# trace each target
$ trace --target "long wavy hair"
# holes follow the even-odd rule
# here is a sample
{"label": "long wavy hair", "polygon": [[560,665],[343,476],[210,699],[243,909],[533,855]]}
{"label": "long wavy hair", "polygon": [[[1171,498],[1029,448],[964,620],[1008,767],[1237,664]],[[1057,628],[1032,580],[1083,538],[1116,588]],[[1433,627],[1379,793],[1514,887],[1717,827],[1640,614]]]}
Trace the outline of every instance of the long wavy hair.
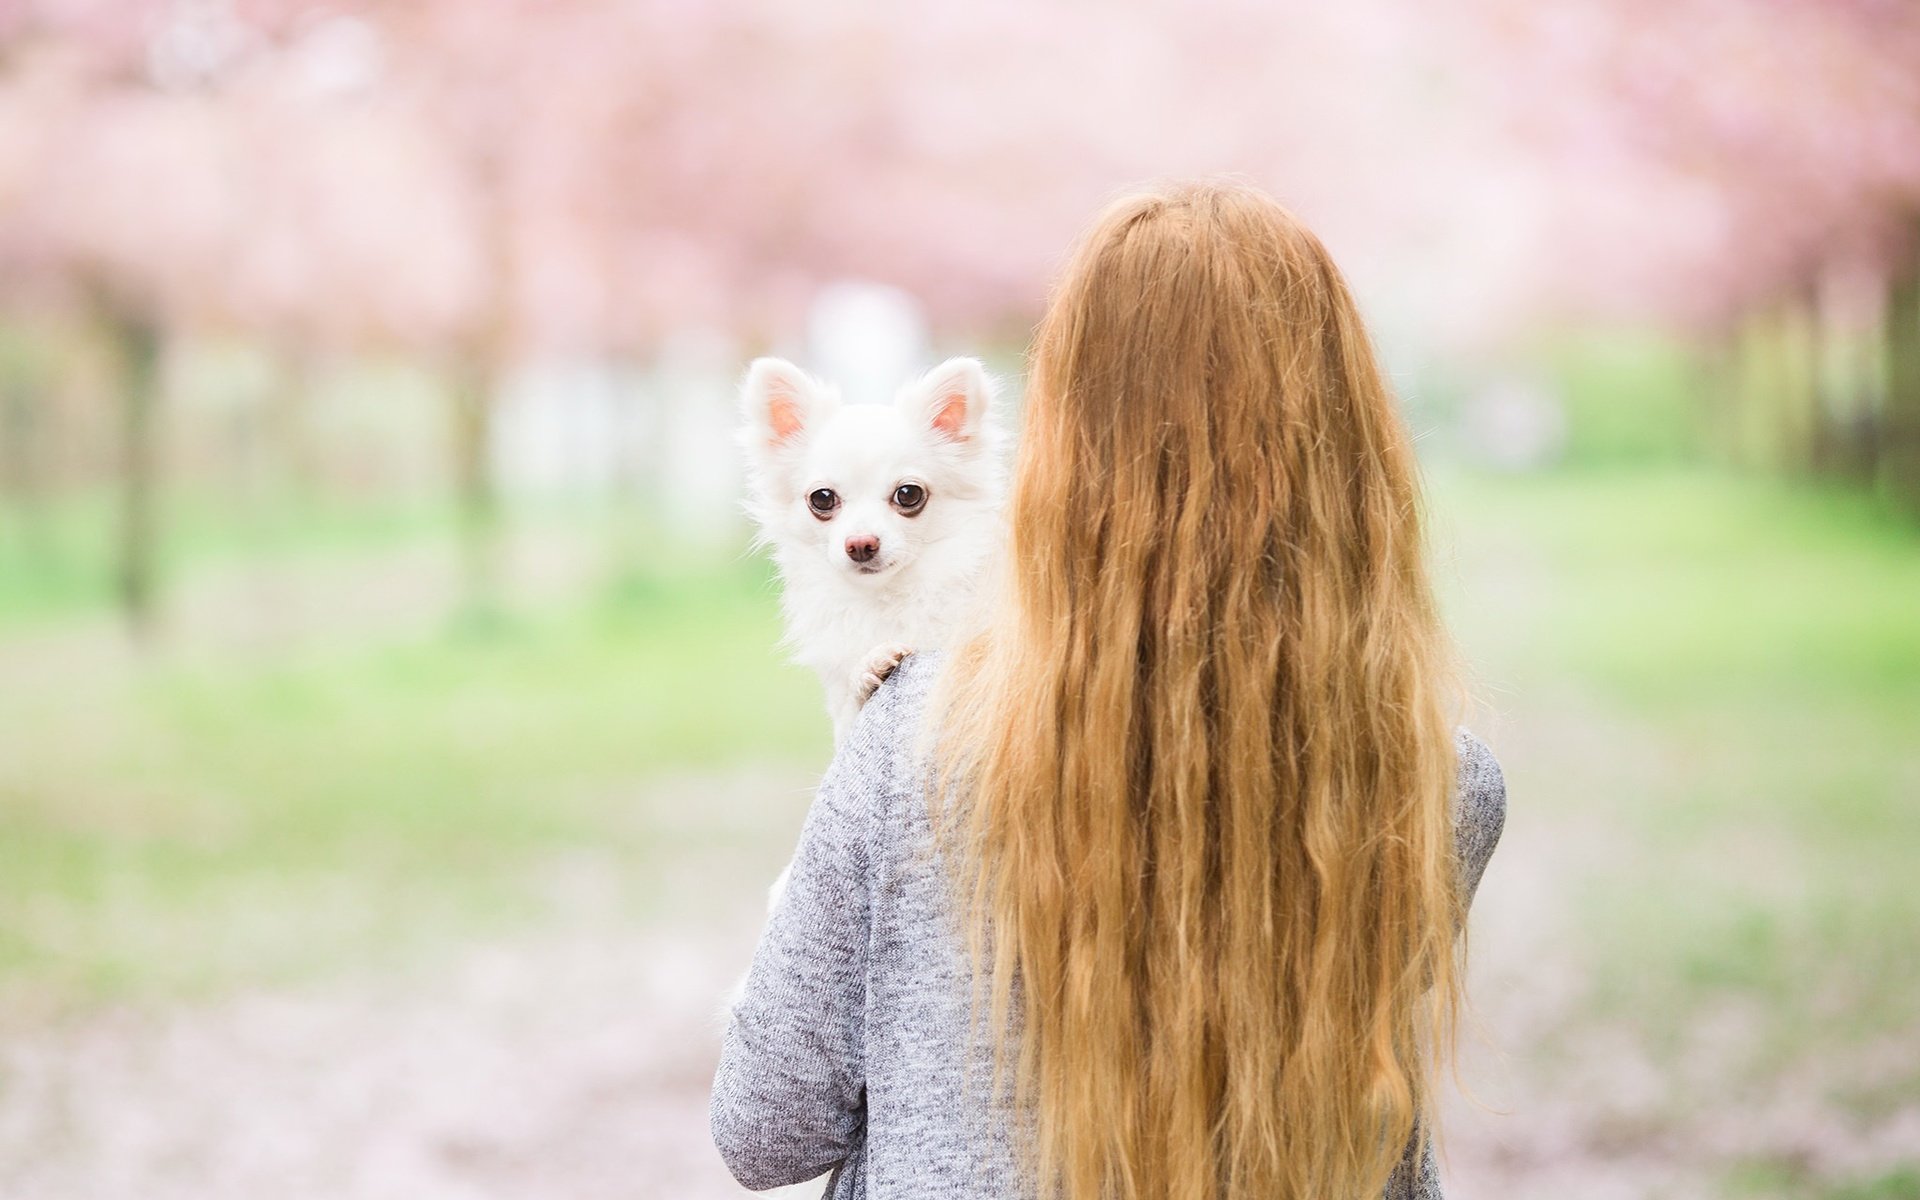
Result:
{"label": "long wavy hair", "polygon": [[949,853],[975,975],[975,1018],[993,1041],[994,1091],[1026,1111],[1022,1156],[1040,1195],[1079,1200],[1340,1200],[1379,1195],[1409,1140],[1431,1136],[1435,1066],[1451,1057],[1463,969],[1452,811],[1456,670],[1424,569],[1417,463],[1348,288],[1318,238],[1272,199],[1250,187],[1207,184],[1160,189],[1116,202],[1085,235],[1036,334],[1023,439],[1008,508],[1011,541],[1006,586],[990,630],[948,661],[937,699],[935,822]]}

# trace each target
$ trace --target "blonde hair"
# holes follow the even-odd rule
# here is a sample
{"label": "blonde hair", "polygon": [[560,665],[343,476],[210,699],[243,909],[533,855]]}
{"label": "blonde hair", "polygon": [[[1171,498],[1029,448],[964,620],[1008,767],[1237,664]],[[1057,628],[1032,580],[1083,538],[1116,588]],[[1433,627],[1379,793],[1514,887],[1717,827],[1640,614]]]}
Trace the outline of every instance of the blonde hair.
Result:
{"label": "blonde hair", "polygon": [[954,870],[974,970],[976,1017],[994,1042],[994,1089],[1030,1114],[1022,1157],[1041,1194],[1072,1199],[1247,1197],[1330,1200],[1379,1195],[1410,1137],[1429,1136],[1436,1063],[1451,1057],[1463,972],[1451,798],[1456,766],[1450,706],[1457,676],[1424,570],[1416,461],[1346,284],[1318,239],[1272,199],[1248,187],[1206,184],[1162,189],[1116,202],[1085,235],[1036,334],[1024,438],[1009,503],[1009,581],[991,630],[949,661],[937,704],[935,817]]}

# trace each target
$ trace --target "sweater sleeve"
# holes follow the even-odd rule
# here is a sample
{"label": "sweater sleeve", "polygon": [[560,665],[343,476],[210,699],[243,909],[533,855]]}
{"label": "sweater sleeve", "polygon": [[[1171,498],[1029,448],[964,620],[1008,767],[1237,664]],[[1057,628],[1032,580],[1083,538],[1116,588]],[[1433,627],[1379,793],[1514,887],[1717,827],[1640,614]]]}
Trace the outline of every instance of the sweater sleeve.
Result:
{"label": "sweater sleeve", "polygon": [[1466,901],[1470,904],[1504,828],[1507,806],[1504,778],[1500,765],[1488,747],[1470,732],[1462,728],[1456,735],[1458,766],[1455,818],[1455,839]]}
{"label": "sweater sleeve", "polygon": [[865,1007],[870,914],[867,887],[867,819],[888,758],[888,748],[875,728],[882,697],[876,696],[832,761],[806,817],[784,887],[776,898],[740,994],[730,1013],[710,1105],[710,1127],[717,1149],[738,1181],[753,1191],[808,1181],[858,1156],[865,1136]]}
{"label": "sweater sleeve", "polygon": [[[1506,796],[1503,773],[1491,750],[1469,731],[1460,728],[1455,736],[1458,767],[1455,800],[1455,843],[1466,900],[1470,903],[1503,829],[1506,812]],[[1387,1186],[1384,1200],[1444,1200],[1432,1143],[1422,1146],[1416,1130]]]}

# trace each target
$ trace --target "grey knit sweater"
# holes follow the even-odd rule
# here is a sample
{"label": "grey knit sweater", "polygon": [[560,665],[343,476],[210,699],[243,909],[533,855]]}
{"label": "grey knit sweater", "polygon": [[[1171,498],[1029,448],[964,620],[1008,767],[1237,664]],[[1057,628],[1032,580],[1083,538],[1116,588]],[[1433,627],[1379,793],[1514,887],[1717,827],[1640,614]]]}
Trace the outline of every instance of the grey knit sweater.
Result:
{"label": "grey knit sweater", "polygon": [[[826,773],[803,827],[787,887],[770,915],[741,995],[730,1015],[710,1107],[711,1132],[723,1158],[740,1182],[753,1191],[798,1183],[832,1172],[825,1194],[835,1200],[951,1200],[1024,1196],[1012,1153],[1013,1118],[983,1097],[980,1040],[968,1038],[969,978],[941,867],[935,860],[915,737],[937,661],[918,655],[907,659],[867,706]],[[1499,767],[1486,747],[1463,730],[1459,736],[1458,844],[1469,895],[1477,884],[1504,824],[1505,792]],[[1430,1150],[1421,1162],[1404,1161],[1386,1191],[1390,1200],[1432,1200],[1442,1195]]]}

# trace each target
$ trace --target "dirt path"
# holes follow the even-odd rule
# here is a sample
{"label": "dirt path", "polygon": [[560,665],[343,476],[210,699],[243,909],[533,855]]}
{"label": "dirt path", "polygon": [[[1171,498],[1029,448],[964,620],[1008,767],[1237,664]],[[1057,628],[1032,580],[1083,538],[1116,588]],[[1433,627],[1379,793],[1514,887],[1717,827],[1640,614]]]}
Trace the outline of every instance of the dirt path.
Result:
{"label": "dirt path", "polygon": [[456,968],[407,988],[338,989],[309,995],[257,995],[199,1011],[111,1014],[4,1048],[6,1099],[0,1110],[0,1193],[18,1200],[156,1200],[270,1196],[283,1198],[676,1197],[688,1200],[740,1196],[707,1141],[704,1100],[712,1069],[714,998],[725,985],[709,940],[642,935],[585,937],[477,952]]}
{"label": "dirt path", "polygon": [[[556,926],[524,938],[469,948],[401,979],[347,980],[309,991],[249,995],[199,1007],[96,1012],[54,1028],[0,1035],[0,1195],[13,1200],[465,1200],[739,1196],[707,1140],[704,1108],[719,1036],[715,1005],[747,958],[760,920],[760,884],[781,856],[772,834],[743,844],[740,823],[794,799],[795,780],[662,782],[645,801],[674,843],[695,846],[674,866],[673,907],[646,924],[587,903]],[[1588,712],[1537,705],[1526,718],[1486,731],[1506,763],[1512,801],[1506,833],[1474,907],[1474,1004],[1492,1045],[1469,1045],[1465,1074],[1478,1095],[1502,1113],[1454,1103],[1444,1172],[1451,1200],[1689,1200],[1722,1194],[1729,1164],[1759,1154],[1805,1162],[1811,1178],[1865,1178],[1891,1169],[1920,1144],[1920,1100],[1867,1118],[1834,1105],[1825,1083],[1875,1066],[1871,1060],[1824,1063],[1743,1091],[1724,1064],[1744,1033],[1738,1011],[1686,1014],[1678,1053],[1664,1057],[1631,1029],[1582,1010],[1590,980],[1574,897],[1594,872],[1621,870],[1633,851],[1604,820],[1578,817],[1529,793],[1568,771],[1660,770],[1661,746],[1644,740],[1623,757],[1622,739],[1648,737]],[[761,798],[755,805],[684,803],[744,788]],[[1883,1057],[1911,1056],[1910,1045],[1872,1049]],[[1676,1095],[1706,1095],[1698,1107],[1675,1106]],[[818,1195],[817,1182],[784,1194]]]}
{"label": "dirt path", "polygon": [[[718,1002],[749,955],[759,922],[755,887],[697,924],[661,925],[588,917],[528,938],[471,948],[404,979],[346,981],[308,992],[252,994],[205,1006],[105,1011],[0,1040],[0,1195],[13,1200],[469,1200],[530,1197],[710,1199],[741,1196],[708,1141],[705,1102],[719,1041]],[[714,879],[713,867],[688,862],[679,875]]]}
{"label": "dirt path", "polygon": [[[1761,1015],[1745,997],[1694,1010],[1608,1013],[1593,1010],[1596,969],[1579,905],[1584,895],[1616,895],[1642,869],[1633,830],[1598,808],[1566,803],[1570,779],[1623,794],[1652,787],[1647,777],[1676,769],[1686,752],[1658,730],[1613,718],[1573,697],[1539,696],[1511,720],[1494,720],[1488,738],[1502,757],[1510,794],[1507,826],[1473,906],[1471,998],[1484,1037],[1463,1045],[1463,1076],[1479,1104],[1455,1096],[1448,1108],[1449,1152],[1442,1166],[1450,1200],[1693,1200],[1722,1196],[1827,1195],[1819,1181],[1877,1179],[1913,1165],[1920,1156],[1920,1095],[1869,1114],[1838,1099],[1843,1087],[1899,1070],[1920,1055],[1920,1032],[1843,1054],[1796,1054],[1760,1078],[1751,1067]],[[1795,1177],[1729,1190],[1738,1163],[1775,1163]],[[1846,1193],[1893,1199],[1911,1190]],[[1648,876],[1626,886],[1660,888],[1664,881]]]}

